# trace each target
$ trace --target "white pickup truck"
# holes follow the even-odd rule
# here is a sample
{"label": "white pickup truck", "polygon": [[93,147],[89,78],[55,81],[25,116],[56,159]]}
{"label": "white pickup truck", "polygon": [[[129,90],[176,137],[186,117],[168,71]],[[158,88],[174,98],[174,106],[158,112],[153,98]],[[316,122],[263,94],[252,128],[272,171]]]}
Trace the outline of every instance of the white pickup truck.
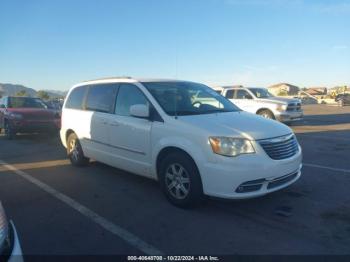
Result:
{"label": "white pickup truck", "polygon": [[216,92],[227,98],[240,108],[245,111],[263,116],[263,117],[277,120],[283,122],[290,122],[303,119],[303,111],[301,107],[301,102],[299,99],[295,99],[276,97],[268,92],[267,88],[244,87],[238,86],[224,86],[222,87],[217,87],[213,88]]}

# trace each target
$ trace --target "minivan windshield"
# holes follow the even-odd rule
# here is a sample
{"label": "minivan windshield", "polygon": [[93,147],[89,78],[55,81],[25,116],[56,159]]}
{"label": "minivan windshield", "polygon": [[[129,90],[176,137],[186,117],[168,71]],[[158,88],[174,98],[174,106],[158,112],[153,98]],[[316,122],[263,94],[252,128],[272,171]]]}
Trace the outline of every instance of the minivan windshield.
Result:
{"label": "minivan windshield", "polygon": [[11,108],[43,108],[41,109],[47,108],[47,106],[42,100],[38,98],[24,97],[10,97],[8,103],[8,107]]}
{"label": "minivan windshield", "polygon": [[250,91],[253,92],[254,95],[258,98],[267,98],[274,97],[267,89],[263,88],[249,88]]}
{"label": "minivan windshield", "polygon": [[201,84],[190,82],[172,81],[166,82],[160,81],[162,82],[141,82],[147,89],[168,115],[173,116],[196,115],[239,111],[241,110],[228,100],[207,86]]}

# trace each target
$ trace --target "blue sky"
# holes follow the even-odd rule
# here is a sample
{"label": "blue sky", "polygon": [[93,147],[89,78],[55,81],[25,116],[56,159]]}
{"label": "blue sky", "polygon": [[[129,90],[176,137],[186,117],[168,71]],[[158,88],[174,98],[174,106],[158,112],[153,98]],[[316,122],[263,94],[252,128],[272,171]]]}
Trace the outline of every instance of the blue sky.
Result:
{"label": "blue sky", "polygon": [[125,75],[140,77],[178,78],[212,84],[242,84],[254,86],[265,86],[280,82],[288,82],[302,86],[329,86],[350,84],[350,0],[200,0],[27,0],[0,0],[0,83],[12,83],[21,84],[37,89],[50,89],[67,90],[71,85],[84,80],[108,76]]}

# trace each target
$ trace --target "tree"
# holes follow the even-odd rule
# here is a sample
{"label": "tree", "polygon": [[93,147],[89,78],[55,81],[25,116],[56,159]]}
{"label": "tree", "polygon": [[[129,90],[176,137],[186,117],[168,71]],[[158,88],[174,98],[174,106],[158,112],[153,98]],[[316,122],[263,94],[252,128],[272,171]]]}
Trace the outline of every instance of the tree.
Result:
{"label": "tree", "polygon": [[49,100],[50,98],[49,94],[45,91],[41,90],[37,92],[37,96],[42,99],[45,100]]}
{"label": "tree", "polygon": [[16,96],[23,96],[21,97],[26,96],[27,96],[27,94],[25,90],[19,90],[21,91],[17,92]]}

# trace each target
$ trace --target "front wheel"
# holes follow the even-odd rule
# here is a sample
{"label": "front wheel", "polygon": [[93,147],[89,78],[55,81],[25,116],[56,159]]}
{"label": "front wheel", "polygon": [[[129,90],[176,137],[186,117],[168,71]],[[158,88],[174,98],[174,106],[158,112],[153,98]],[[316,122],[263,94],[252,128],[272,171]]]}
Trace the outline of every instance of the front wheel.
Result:
{"label": "front wheel", "polygon": [[188,156],[184,154],[178,153],[172,153],[165,157],[162,162],[159,173],[160,183],[163,191],[171,203],[177,206],[182,208],[186,208],[193,207],[201,203],[203,199],[203,193],[202,184],[199,172],[195,164],[192,159]]}
{"label": "front wheel", "polygon": [[73,166],[86,166],[89,162],[89,158],[87,158],[85,157],[79,140],[76,134],[75,133],[71,133],[68,137],[67,142],[67,154]]}
{"label": "front wheel", "polygon": [[257,114],[265,118],[269,119],[273,119],[273,120],[275,119],[274,115],[271,111],[267,110],[262,110],[257,113]]}

